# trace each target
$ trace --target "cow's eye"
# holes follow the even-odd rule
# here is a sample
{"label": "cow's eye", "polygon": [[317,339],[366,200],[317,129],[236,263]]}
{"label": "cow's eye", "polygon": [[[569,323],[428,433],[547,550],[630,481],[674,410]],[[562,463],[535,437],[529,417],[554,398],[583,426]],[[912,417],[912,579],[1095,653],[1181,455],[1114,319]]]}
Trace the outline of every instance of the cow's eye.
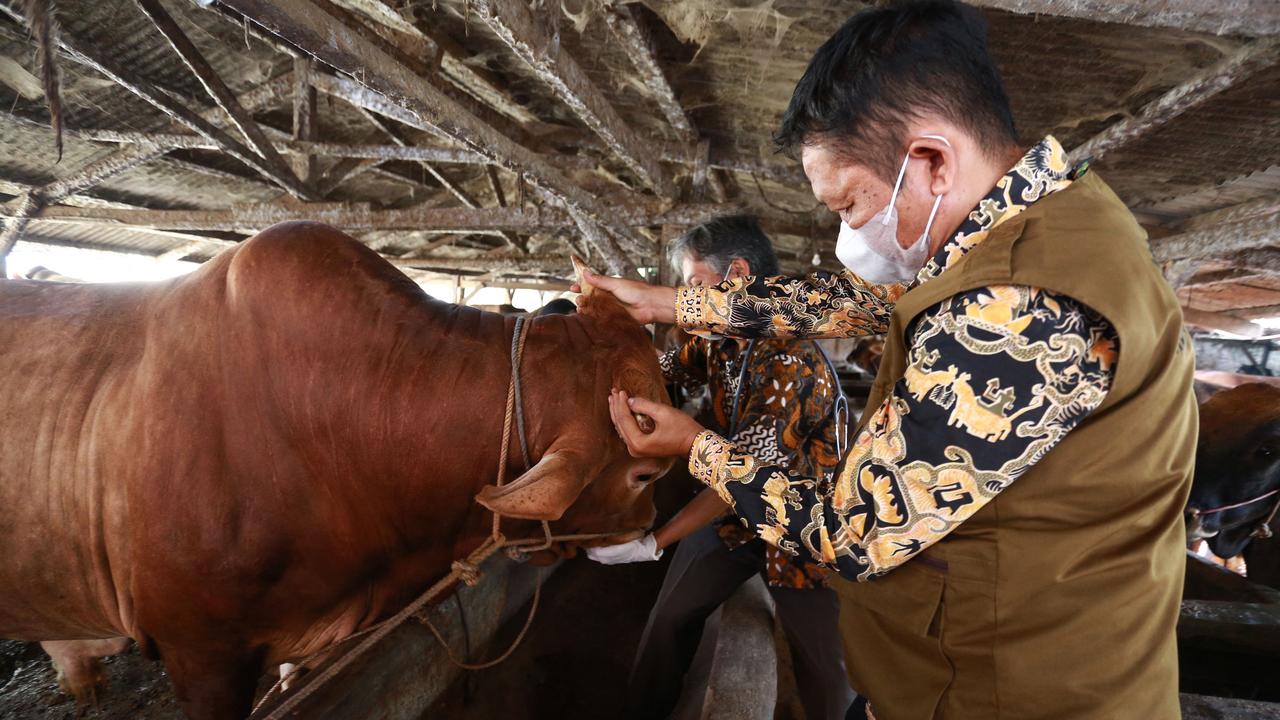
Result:
{"label": "cow's eye", "polygon": [[1269,445],[1260,445],[1255,452],[1255,456],[1260,459],[1270,461],[1275,457],[1276,452],[1275,448]]}

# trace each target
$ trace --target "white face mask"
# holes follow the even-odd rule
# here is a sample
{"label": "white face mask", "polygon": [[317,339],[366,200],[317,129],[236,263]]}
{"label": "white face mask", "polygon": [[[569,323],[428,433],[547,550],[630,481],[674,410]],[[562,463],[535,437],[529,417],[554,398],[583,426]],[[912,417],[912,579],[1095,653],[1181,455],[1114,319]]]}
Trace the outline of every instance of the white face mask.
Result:
{"label": "white face mask", "polygon": [[[910,157],[909,153],[904,159],[888,204],[860,227],[854,229],[842,222],[835,253],[843,265],[869,282],[877,284],[910,283],[928,259],[930,241],[929,233],[943,195],[936,196],[924,232],[913,244],[904,249],[897,240],[898,222],[896,199],[901,188]],[[924,135],[938,140],[950,146],[949,142],[941,136]]]}

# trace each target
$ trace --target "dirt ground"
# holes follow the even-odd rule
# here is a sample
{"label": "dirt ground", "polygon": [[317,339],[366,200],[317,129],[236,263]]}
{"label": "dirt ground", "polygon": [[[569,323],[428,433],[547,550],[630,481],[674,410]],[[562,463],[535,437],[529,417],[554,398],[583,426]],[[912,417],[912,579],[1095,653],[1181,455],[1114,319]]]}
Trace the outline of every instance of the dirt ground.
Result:
{"label": "dirt ground", "polygon": [[[49,659],[36,643],[0,641],[0,720],[71,720],[77,717],[75,702],[58,688],[53,667]],[[99,692],[99,704],[86,709],[80,717],[86,720],[128,718],[140,720],[181,720],[182,716],[172,695],[167,678],[160,664],[141,657],[134,648],[123,655],[102,659],[107,686]]]}

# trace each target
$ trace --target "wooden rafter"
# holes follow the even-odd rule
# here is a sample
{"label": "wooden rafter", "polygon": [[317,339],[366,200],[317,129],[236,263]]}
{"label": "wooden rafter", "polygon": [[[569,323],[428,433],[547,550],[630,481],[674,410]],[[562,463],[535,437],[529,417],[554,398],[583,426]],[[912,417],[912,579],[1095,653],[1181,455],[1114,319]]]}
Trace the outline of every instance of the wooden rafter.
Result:
{"label": "wooden rafter", "polygon": [[675,193],[670,178],[655,156],[617,112],[576,61],[536,18],[523,0],[474,0],[473,8],[478,16],[556,95],[560,100],[568,105],[576,114],[642,182],[651,187],[661,196],[670,197]]}
{"label": "wooden rafter", "polygon": [[[313,142],[318,139],[317,92],[312,84],[313,64],[310,58],[297,57],[293,59],[292,118],[291,136],[293,140]],[[295,173],[309,184],[315,180],[317,172],[317,162],[314,155],[307,153],[294,158]],[[323,196],[327,194],[324,188],[319,188],[318,193]]]}
{"label": "wooden rafter", "polygon": [[1229,35],[1258,36],[1280,34],[1280,5],[1271,0],[973,0],[973,4],[1021,14],[1047,15],[1151,27],[1161,27]]}
{"label": "wooden rafter", "polygon": [[1099,159],[1111,151],[1149,135],[1180,115],[1202,104],[1280,61],[1280,40],[1273,37],[1256,41],[1233,52],[1215,64],[1201,71],[1146,105],[1134,115],[1117,122],[1071,151],[1071,155],[1076,161],[1088,158]]}
{"label": "wooden rafter", "polygon": [[[65,199],[138,165],[162,156],[178,146],[164,142],[163,137],[152,141],[141,141],[122,148],[88,164],[76,172],[42,186],[29,188],[9,208],[8,218],[0,235],[0,278],[5,274],[4,259],[25,232],[31,218],[41,213],[44,208]],[[275,96],[288,81],[286,77],[276,79],[245,93],[239,100],[242,106],[257,107]],[[217,109],[205,112],[205,118],[216,115]]]}
{"label": "wooden rafter", "polygon": [[[163,112],[171,118],[217,144],[219,148],[267,177],[295,196],[304,199],[314,199],[314,194],[297,180],[291,173],[283,174],[203,116],[166,92],[120,67],[115,60],[96,50],[80,43],[64,30],[58,37],[59,46],[73,59],[107,77]],[[0,4],[0,10],[16,21],[23,22],[22,13],[7,4]]]}
{"label": "wooden rafter", "polygon": [[[293,220],[316,220],[350,231],[397,230],[425,230],[455,232],[508,232],[535,233],[573,227],[577,224],[570,211],[556,208],[477,207],[378,209],[368,204],[328,203],[259,203],[216,210],[177,210],[56,207],[47,209],[39,219],[47,222],[104,223],[189,231],[256,231],[276,223]],[[622,206],[614,209],[614,221],[627,227],[694,224],[727,210],[722,205],[686,205],[666,210]],[[0,210],[0,217],[15,217],[19,211],[6,207]]]}
{"label": "wooden rafter", "polygon": [[1262,327],[1247,320],[1224,313],[1204,311],[1184,306],[1182,309],[1184,321],[1187,325],[1209,330],[1215,330],[1245,337],[1259,337],[1262,333]]}
{"label": "wooden rafter", "polygon": [[534,123],[539,119],[513,98],[500,77],[485,68],[473,66],[467,62],[473,55],[450,37],[428,23],[417,23],[411,7],[399,7],[391,0],[333,0],[341,5],[397,32],[416,37],[432,46],[432,56],[438,59],[439,69],[446,78],[486,104],[519,123]]}
{"label": "wooden rafter", "polygon": [[[456,198],[466,207],[475,209],[481,207],[480,203],[464,189],[441,172],[429,162],[420,161],[421,167],[436,180],[439,185]],[[403,147],[411,146],[409,140],[391,123],[376,115],[369,113],[366,117],[396,144]],[[526,250],[524,243],[514,234],[504,231],[500,234],[508,245],[522,252]]]}
{"label": "wooden rafter", "polygon": [[640,21],[633,5],[618,5],[604,11],[605,20],[639,74],[643,83],[659,106],[669,124],[683,143],[695,147],[694,186],[700,188],[706,185],[716,201],[723,202],[727,197],[727,191],[722,181],[709,166],[709,141],[699,139],[699,133],[678,98],[658,59],[652,37]]}
{"label": "wooden rafter", "polygon": [[1157,261],[1166,262],[1188,259],[1193,260],[1226,256],[1243,251],[1280,246],[1280,212],[1253,217],[1233,222],[1226,222],[1204,226],[1194,230],[1150,241],[1153,254]]}
{"label": "wooden rafter", "polygon": [[604,11],[604,17],[610,29],[639,73],[643,83],[659,106],[668,123],[683,142],[690,144],[698,143],[698,134],[691,120],[680,103],[666,75],[658,61],[651,37],[635,16],[632,5],[619,5]]}
{"label": "wooden rafter", "polygon": [[1178,229],[1183,232],[1188,232],[1210,228],[1214,226],[1280,213],[1280,195],[1271,195],[1217,210],[1204,213],[1188,219],[1179,224]]}
{"label": "wooden rafter", "polygon": [[305,187],[305,179],[301,182],[277,151],[252,116],[240,103],[235,95],[179,25],[162,6],[158,0],[134,0],[136,4],[149,19],[195,76],[221,110],[227,115],[262,161],[273,171],[272,179],[279,181],[283,179],[282,185],[288,189],[295,187]]}
{"label": "wooden rafter", "polygon": [[[535,153],[511,140],[457,103],[392,56],[305,0],[223,0],[225,4],[340,70],[358,74],[369,91],[380,95],[415,121],[409,124],[425,126],[437,134],[449,137],[496,163],[522,174],[531,182],[553,193],[564,202],[620,234],[632,235],[631,229],[612,218],[610,210]],[[606,241],[600,249],[614,272],[632,272],[635,266],[615,244]]]}

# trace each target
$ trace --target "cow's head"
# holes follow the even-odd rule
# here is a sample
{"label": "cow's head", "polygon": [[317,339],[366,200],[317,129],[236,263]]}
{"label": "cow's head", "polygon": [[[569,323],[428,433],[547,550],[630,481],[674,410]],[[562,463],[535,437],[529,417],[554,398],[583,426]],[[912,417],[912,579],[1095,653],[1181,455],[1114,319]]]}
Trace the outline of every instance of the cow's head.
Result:
{"label": "cow's head", "polygon": [[[574,357],[572,363],[564,363],[564,350],[556,374],[539,373],[551,386],[526,390],[526,405],[534,394],[559,408],[544,407],[543,421],[529,430],[550,441],[535,466],[504,487],[486,486],[476,498],[486,508],[510,518],[553,521],[555,535],[619,533],[616,537],[572,543],[585,546],[619,543],[639,536],[654,522],[653,481],[668,471],[674,461],[632,457],[616,433],[609,416],[607,397],[612,386],[658,402],[668,402],[664,382],[649,336],[610,293],[593,293],[586,284],[577,317],[541,319],[537,322],[562,322],[577,326],[569,330],[586,336],[591,357]],[[524,366],[540,362],[526,351]]]}
{"label": "cow's head", "polygon": [[1190,539],[1207,538],[1214,553],[1223,558],[1238,555],[1248,543],[1251,534],[1268,514],[1277,500],[1276,496],[1220,512],[1197,515],[1190,510],[1205,511],[1246,502],[1280,487],[1280,387],[1251,383],[1217,393],[1200,407],[1200,430],[1194,480],[1188,504],[1188,535]]}

